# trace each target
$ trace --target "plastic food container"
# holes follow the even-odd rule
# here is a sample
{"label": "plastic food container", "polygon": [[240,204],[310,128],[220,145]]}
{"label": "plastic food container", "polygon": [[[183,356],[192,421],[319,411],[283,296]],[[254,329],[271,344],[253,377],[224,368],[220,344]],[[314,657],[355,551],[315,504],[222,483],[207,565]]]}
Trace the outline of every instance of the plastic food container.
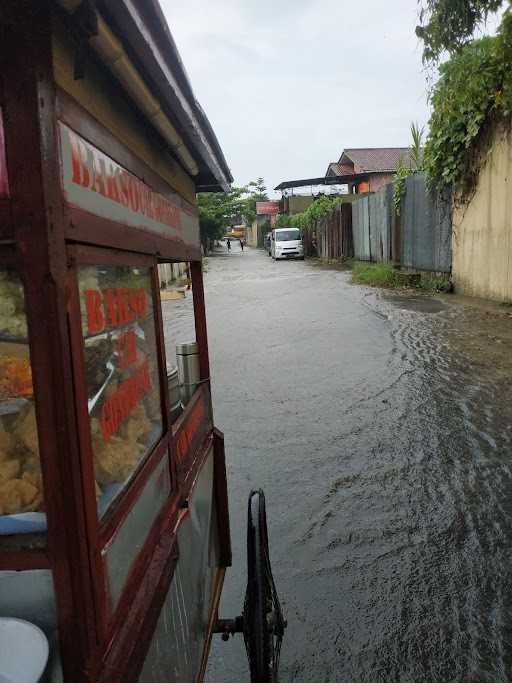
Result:
{"label": "plastic food container", "polygon": [[0,683],[38,683],[46,667],[49,653],[49,647],[47,639],[43,632],[36,625],[24,620],[13,618],[0,618]]}

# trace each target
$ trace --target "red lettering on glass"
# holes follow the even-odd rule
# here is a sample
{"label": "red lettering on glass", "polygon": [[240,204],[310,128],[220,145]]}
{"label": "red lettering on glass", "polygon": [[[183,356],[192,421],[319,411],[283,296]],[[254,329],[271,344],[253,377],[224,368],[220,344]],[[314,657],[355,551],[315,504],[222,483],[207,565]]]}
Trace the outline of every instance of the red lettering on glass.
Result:
{"label": "red lettering on glass", "polygon": [[102,406],[100,418],[100,422],[103,438],[107,443],[113,434],[118,430],[121,425],[129,416],[135,407],[151,389],[151,379],[149,369],[149,362],[147,359],[129,378],[125,380],[111,396],[105,400]]}
{"label": "red lettering on glass", "polygon": [[95,334],[104,330],[105,326],[105,322],[102,305],[101,293],[96,290],[84,290],[87,315],[88,331],[89,334]]}

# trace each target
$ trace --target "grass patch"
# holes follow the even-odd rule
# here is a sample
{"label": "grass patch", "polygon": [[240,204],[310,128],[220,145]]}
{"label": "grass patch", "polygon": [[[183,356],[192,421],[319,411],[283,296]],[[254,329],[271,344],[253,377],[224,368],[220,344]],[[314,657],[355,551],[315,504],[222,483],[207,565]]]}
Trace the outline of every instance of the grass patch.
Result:
{"label": "grass patch", "polygon": [[373,263],[357,261],[353,261],[350,265],[352,272],[352,279],[355,283],[369,286],[389,288],[406,289],[413,289],[420,290],[426,293],[444,292],[445,293],[453,291],[453,287],[449,276],[444,274],[422,273],[397,270],[389,263]]}
{"label": "grass patch", "polygon": [[385,287],[393,287],[397,285],[397,281],[395,271],[392,265],[387,263],[376,263],[354,262],[352,266],[352,278],[354,282],[370,286]]}
{"label": "grass patch", "polygon": [[439,292],[448,293],[453,291],[453,285],[448,275],[433,275],[431,276],[422,276],[418,286],[418,288],[428,292]]}

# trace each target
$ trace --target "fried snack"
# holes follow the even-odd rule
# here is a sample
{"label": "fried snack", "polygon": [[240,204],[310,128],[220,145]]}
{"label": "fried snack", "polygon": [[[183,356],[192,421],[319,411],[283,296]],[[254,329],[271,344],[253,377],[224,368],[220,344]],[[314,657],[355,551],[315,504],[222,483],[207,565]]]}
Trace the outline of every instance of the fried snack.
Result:
{"label": "fried snack", "polygon": [[17,424],[15,430],[15,436],[20,439],[20,440],[27,449],[33,453],[38,453],[38,441],[37,426],[34,406],[31,406],[29,411],[19,424]]}
{"label": "fried snack", "polygon": [[0,515],[13,514],[37,510],[41,503],[40,491],[36,486],[26,479],[11,479],[7,481],[0,481]]}
{"label": "fried snack", "polygon": [[8,458],[13,449],[15,443],[11,434],[4,431],[0,431],[0,463]]}
{"label": "fried snack", "polygon": [[94,441],[94,464],[96,479],[100,485],[109,484],[126,480],[134,471],[141,457],[141,450],[137,443],[128,441],[113,435],[107,444],[96,438]]}
{"label": "fried snack", "polygon": [[123,425],[120,430],[120,435],[130,441],[135,442],[137,441],[144,442],[147,436],[152,430],[152,424],[148,418],[145,408],[142,404],[138,404],[132,411],[128,420]]}
{"label": "fried snack", "polygon": [[16,479],[19,475],[21,470],[21,465],[18,459],[7,459],[0,461],[0,482],[6,482],[10,480]]}

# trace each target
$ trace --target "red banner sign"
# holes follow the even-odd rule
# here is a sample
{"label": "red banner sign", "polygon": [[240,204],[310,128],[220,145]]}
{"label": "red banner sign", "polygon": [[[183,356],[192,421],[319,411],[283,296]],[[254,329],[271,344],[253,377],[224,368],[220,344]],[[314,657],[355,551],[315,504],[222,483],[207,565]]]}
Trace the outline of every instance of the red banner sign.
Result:
{"label": "red banner sign", "polygon": [[179,479],[183,479],[203,442],[206,435],[212,427],[207,391],[204,386],[196,391],[189,404],[178,429],[174,434]]}
{"label": "red banner sign", "polygon": [[199,247],[199,225],[197,215],[182,203],[181,199],[176,195],[165,196],[157,192],[80,136],[64,124],[59,122],[62,169],[62,180],[65,197],[69,204],[110,220],[156,233],[182,242],[189,246]]}
{"label": "red banner sign", "polygon": [[277,215],[279,212],[279,201],[266,201],[264,202],[256,202],[256,211],[257,215]]}

